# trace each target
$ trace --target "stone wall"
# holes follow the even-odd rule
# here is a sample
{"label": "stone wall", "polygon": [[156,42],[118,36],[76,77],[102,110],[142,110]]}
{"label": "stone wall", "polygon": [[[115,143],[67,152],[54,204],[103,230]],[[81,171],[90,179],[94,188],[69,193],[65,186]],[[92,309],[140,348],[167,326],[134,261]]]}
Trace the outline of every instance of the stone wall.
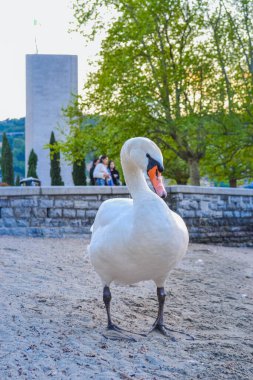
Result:
{"label": "stone wall", "polygon": [[[117,197],[130,197],[126,187],[13,187],[0,188],[0,235],[60,237],[66,237],[81,236],[85,238],[90,237],[90,229],[98,208],[104,200]],[[215,243],[227,245],[242,245],[253,246],[253,190],[220,188],[210,188],[186,186],[175,186],[167,188],[168,194],[166,201],[170,208],[180,214],[187,224],[192,242],[209,243]]]}
{"label": "stone wall", "polygon": [[190,186],[176,186],[169,189],[168,203],[171,209],[179,213],[183,218],[190,232],[190,238],[192,242],[220,244],[225,245],[238,245],[253,246],[253,190],[243,189],[221,188],[198,187]]}
{"label": "stone wall", "polygon": [[8,187],[0,188],[0,235],[38,236],[53,237],[61,237],[81,235],[85,237],[90,237],[90,228],[94,220],[97,211],[99,207],[104,200],[119,196],[129,197],[129,193],[125,187],[120,188],[100,187]]}

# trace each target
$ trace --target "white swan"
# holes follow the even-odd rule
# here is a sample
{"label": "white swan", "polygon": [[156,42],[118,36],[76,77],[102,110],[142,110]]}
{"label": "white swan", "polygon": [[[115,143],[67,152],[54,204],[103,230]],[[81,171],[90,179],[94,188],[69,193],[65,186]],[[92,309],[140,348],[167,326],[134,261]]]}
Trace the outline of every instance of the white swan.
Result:
{"label": "white swan", "polygon": [[[109,329],[121,330],[112,323],[110,312],[111,293],[109,287],[112,281],[129,284],[145,280],[152,280],[156,283],[159,305],[158,315],[152,329],[157,329],[167,336],[163,322],[163,308],[165,299],[164,284],[170,271],[185,254],[188,246],[188,232],[184,222],[181,217],[172,211],[160,197],[166,197],[166,192],[161,179],[161,173],[163,169],[163,158],[160,150],[155,143],[145,137],[138,137],[125,141],[121,151],[121,162],[126,183],[133,199],[117,198],[105,201],[99,208],[93,225],[91,241],[88,249],[91,262],[102,281],[103,289],[103,299],[106,307]],[[146,170],[156,193],[149,189],[144,176]]]}

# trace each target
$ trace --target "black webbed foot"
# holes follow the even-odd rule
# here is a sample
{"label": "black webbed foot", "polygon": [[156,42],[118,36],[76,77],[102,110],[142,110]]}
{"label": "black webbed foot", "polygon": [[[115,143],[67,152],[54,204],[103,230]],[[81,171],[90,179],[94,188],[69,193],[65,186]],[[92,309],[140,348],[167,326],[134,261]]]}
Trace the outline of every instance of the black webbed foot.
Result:
{"label": "black webbed foot", "polygon": [[107,332],[102,335],[107,339],[116,340],[122,340],[130,342],[137,342],[137,340],[132,336],[130,332],[121,328],[116,325],[112,324],[109,324],[107,328]]}
{"label": "black webbed foot", "polygon": [[[161,334],[165,336],[170,337],[170,334],[168,332],[169,329],[166,328],[166,326],[159,324],[154,324],[152,328],[149,333],[154,332],[152,331],[157,331],[161,333]],[[175,340],[174,336],[173,338],[172,336],[172,340]]]}
{"label": "black webbed foot", "polygon": [[186,336],[186,340],[195,340],[194,337],[189,334],[182,331],[175,330],[167,327],[166,326],[161,324],[155,323],[149,333],[156,331],[160,332],[161,334],[169,338],[173,341],[176,342],[178,339],[175,337],[178,336],[182,335]]}

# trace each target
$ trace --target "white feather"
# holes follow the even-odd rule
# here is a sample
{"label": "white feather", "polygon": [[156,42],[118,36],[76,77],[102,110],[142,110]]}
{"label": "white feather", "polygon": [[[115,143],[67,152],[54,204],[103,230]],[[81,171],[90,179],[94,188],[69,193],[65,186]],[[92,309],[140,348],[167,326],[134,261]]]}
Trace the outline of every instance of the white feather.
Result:
{"label": "white feather", "polygon": [[170,271],[185,254],[188,246],[188,231],[181,217],[172,211],[160,197],[150,190],[145,180],[143,172],[147,168],[148,160],[146,154],[148,153],[162,164],[162,155],[160,150],[151,140],[139,137],[128,140],[123,146],[121,153],[121,162],[126,182],[133,199],[122,199],[118,198],[105,201],[100,207],[95,218],[89,250],[90,259],[104,286],[109,286],[112,281],[129,284],[145,280],[153,280],[158,287],[162,287]]}

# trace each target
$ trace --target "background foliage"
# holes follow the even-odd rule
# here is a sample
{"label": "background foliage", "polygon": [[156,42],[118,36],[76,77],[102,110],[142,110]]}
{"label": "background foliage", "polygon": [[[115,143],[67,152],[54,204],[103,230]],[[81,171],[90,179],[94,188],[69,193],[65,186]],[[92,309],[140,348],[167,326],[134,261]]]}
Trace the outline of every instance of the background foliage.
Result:
{"label": "background foliage", "polygon": [[[249,0],[217,0],[213,2],[201,0],[75,0],[74,5],[76,28],[87,40],[94,39],[101,29],[107,30],[98,61],[98,69],[90,75],[84,86],[84,96],[80,97],[64,111],[72,130],[58,146],[69,160],[82,159],[90,151],[101,154],[105,152],[113,159],[118,158],[122,144],[127,138],[140,135],[150,137],[158,143],[164,153],[168,169],[166,175],[184,184],[190,176],[189,182],[196,185],[200,184],[200,174],[209,176],[210,180],[226,180],[234,187],[239,178],[253,178],[253,111],[252,107],[253,87],[253,3]],[[103,18],[103,9],[111,10],[110,22]],[[93,124],[89,115],[93,115]]]}
{"label": "background foliage", "polygon": [[[64,184],[63,180],[62,182],[60,163],[60,152],[54,152],[52,148],[50,150],[50,169],[51,185],[54,186],[63,186]],[[56,142],[55,137],[53,130],[51,133],[50,140],[50,145],[53,146],[58,143]]]}
{"label": "background foliage", "polygon": [[1,164],[2,178],[2,182],[11,186],[14,185],[14,178],[13,161],[13,157],[11,149],[6,133],[3,133],[2,141],[1,158]]}
{"label": "background foliage", "polygon": [[2,145],[2,141],[3,133],[5,132],[9,141],[13,156],[13,161],[14,173],[15,177],[18,176],[22,179],[25,175],[25,118],[21,118],[19,119],[8,119],[0,122],[0,146]]}
{"label": "background foliage", "polygon": [[37,171],[37,167],[38,157],[36,153],[35,153],[33,149],[32,149],[29,155],[28,162],[28,170],[27,177],[29,177],[38,178]]}

